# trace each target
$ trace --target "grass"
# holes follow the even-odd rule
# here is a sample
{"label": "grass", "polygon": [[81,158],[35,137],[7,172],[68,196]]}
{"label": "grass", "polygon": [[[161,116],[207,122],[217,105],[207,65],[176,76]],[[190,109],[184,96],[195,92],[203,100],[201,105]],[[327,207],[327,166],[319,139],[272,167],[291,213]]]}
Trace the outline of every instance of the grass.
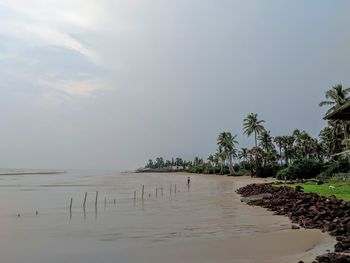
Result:
{"label": "grass", "polygon": [[[302,186],[304,188],[304,192],[307,193],[317,193],[324,196],[329,196],[334,195],[339,199],[343,200],[350,201],[350,182],[348,181],[344,182],[338,181],[330,181],[329,183],[321,184],[323,185],[307,184],[287,184],[277,185],[280,186],[286,186],[294,188],[298,185]],[[332,186],[334,187],[329,187]]]}

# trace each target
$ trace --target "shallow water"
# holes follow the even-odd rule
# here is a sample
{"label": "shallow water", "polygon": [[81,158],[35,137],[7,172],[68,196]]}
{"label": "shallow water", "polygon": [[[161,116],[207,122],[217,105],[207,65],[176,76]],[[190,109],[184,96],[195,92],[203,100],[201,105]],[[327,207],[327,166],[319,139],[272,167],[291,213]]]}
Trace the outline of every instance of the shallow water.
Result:
{"label": "shallow water", "polygon": [[[64,174],[0,176],[0,247],[1,263],[12,262],[40,263],[55,262],[92,262],[199,262],[207,259],[207,262],[271,262],[285,256],[290,256],[312,248],[324,238],[318,233],[303,247],[281,253],[264,253],[252,255],[248,248],[240,248],[241,254],[235,252],[232,256],[228,250],[225,255],[215,253],[220,250],[213,249],[216,245],[225,246],[219,242],[235,244],[236,250],[239,242],[254,243],[254,239],[276,240],[271,234],[289,230],[290,224],[287,218],[272,215],[263,209],[250,207],[242,203],[234,190],[246,183],[229,177],[211,176],[191,176],[191,185],[187,187],[186,174],[147,174],[121,173],[106,171],[70,171]],[[82,206],[85,192],[88,192],[85,212]],[[142,202],[141,193],[142,185],[145,185],[144,198]],[[96,210],[95,203],[96,190],[98,193],[98,202]],[[71,214],[69,208],[71,197],[73,201]],[[136,200],[133,199],[136,190]]]}

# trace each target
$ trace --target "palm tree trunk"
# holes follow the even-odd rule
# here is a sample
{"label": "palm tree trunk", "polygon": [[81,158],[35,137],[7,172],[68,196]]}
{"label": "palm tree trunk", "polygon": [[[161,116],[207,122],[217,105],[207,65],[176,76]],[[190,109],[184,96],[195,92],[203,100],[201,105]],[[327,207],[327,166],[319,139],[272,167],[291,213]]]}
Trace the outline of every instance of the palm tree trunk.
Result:
{"label": "palm tree trunk", "polygon": [[255,139],[255,147],[257,147],[257,133],[258,132],[254,131]]}
{"label": "palm tree trunk", "polygon": [[224,163],[222,159],[221,164],[220,175],[223,175],[224,169]]}
{"label": "palm tree trunk", "polygon": [[280,163],[282,166],[282,156],[281,147],[279,146],[280,159]]}
{"label": "palm tree trunk", "polygon": [[235,173],[232,162],[232,159],[230,155],[229,157],[229,163],[230,175],[234,175]]}

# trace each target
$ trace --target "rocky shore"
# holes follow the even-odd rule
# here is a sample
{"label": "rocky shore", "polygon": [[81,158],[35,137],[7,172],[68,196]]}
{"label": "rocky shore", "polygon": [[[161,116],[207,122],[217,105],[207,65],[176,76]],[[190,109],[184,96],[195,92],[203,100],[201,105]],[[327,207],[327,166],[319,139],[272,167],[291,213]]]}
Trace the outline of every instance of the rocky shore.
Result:
{"label": "rocky shore", "polygon": [[[247,204],[264,207],[278,215],[284,215],[289,217],[294,224],[294,228],[302,227],[312,229],[320,229],[325,232],[327,232],[331,235],[336,237],[337,243],[335,246],[335,253],[331,253],[317,257],[313,263],[343,263],[350,262],[350,256],[343,253],[350,253],[350,202],[339,200],[335,196],[328,197],[324,197],[317,194],[306,193],[287,187],[275,187],[270,183],[265,184],[251,184],[237,190],[238,193],[244,197],[252,197],[247,199]],[[262,196],[262,198],[251,198],[255,196]]]}

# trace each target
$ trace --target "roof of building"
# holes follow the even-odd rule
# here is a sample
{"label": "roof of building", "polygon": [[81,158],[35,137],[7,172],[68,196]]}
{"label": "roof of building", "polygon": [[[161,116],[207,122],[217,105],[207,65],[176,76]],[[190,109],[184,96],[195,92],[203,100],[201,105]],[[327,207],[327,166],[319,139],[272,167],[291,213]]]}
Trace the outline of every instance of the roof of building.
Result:
{"label": "roof of building", "polygon": [[347,103],[340,107],[327,114],[324,118],[324,119],[329,120],[350,120],[350,102]]}

